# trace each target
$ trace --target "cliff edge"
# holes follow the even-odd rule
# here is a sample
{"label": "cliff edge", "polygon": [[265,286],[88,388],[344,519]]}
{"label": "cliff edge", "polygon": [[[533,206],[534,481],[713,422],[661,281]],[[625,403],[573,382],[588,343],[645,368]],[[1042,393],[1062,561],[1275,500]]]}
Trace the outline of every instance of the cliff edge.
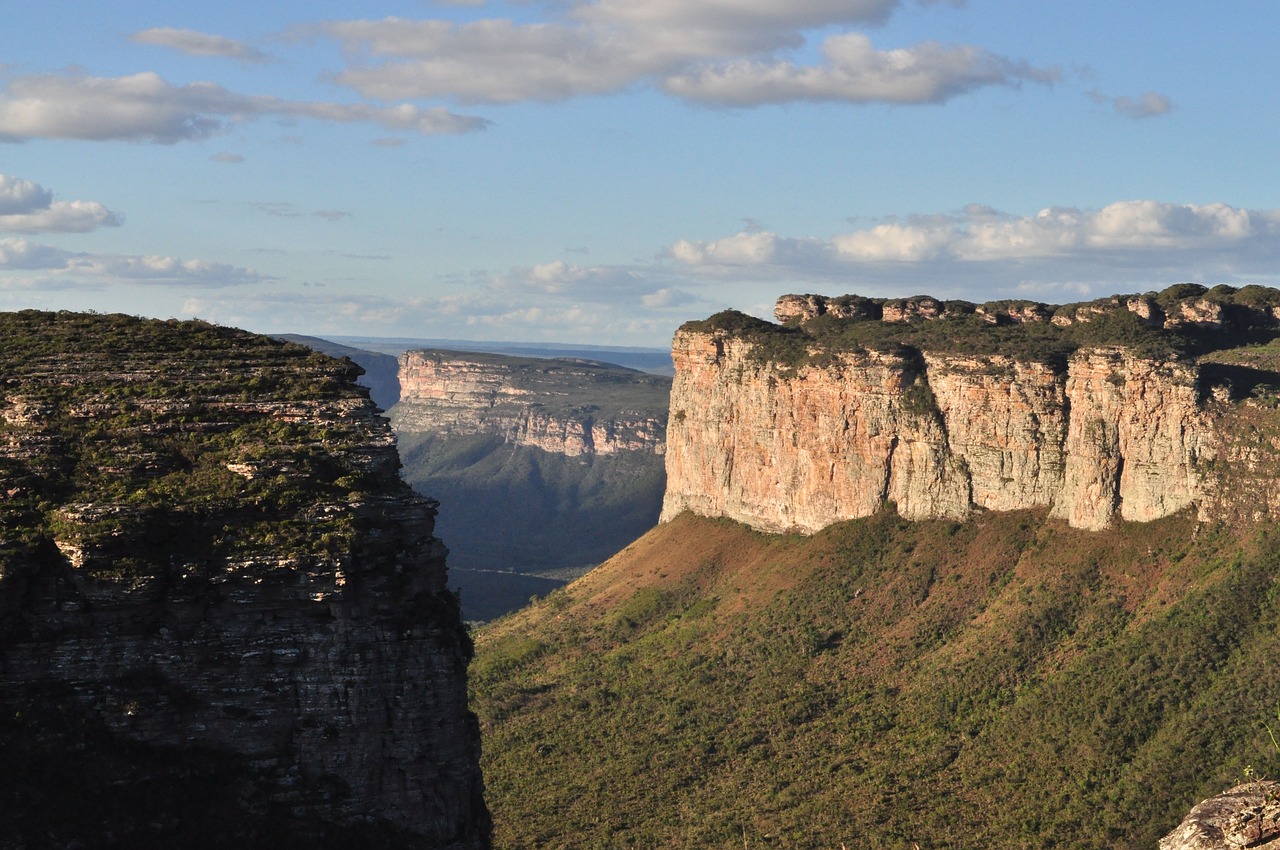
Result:
{"label": "cliff edge", "polygon": [[840,520],[869,516],[890,501],[903,517],[963,519],[975,511],[1044,508],[1075,527],[1099,530],[1120,521],[1148,521],[1194,507],[1204,516],[1275,516],[1264,482],[1273,474],[1280,448],[1268,434],[1280,381],[1280,350],[1267,344],[1280,335],[1280,291],[1254,286],[1239,289],[1182,284],[1163,291],[1062,306],[1013,301],[977,305],[929,298],[883,299],[791,295],[778,300],[775,325],[730,311],[680,328],[672,346],[677,372],[672,392],[663,521],[684,511],[732,518],[763,530],[811,533]]}
{"label": "cliff edge", "polygon": [[445,589],[445,549],[432,535],[435,505],[401,483],[391,428],[354,381],[359,368],[296,346],[202,323],[28,311],[0,316],[0,739],[1,846],[359,847],[487,848],[490,821],[482,798],[477,725],[467,708],[465,674],[471,650],[454,597]]}

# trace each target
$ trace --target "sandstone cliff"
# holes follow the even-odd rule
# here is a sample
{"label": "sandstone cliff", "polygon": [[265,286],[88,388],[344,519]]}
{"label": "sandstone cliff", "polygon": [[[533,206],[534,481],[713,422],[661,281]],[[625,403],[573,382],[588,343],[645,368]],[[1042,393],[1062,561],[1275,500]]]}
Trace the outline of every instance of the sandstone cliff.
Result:
{"label": "sandstone cliff", "polygon": [[677,371],[672,393],[663,520],[686,510],[709,516],[726,516],[766,530],[812,532],[837,521],[870,515],[888,500],[907,518],[964,518],[974,511],[1045,507],[1074,526],[1098,530],[1121,520],[1152,521],[1196,504],[1204,514],[1241,511],[1241,480],[1263,481],[1268,447],[1238,434],[1248,396],[1280,382],[1272,364],[1223,366],[1219,350],[1280,334],[1274,315],[1280,292],[1253,287],[1239,290],[1182,286],[1160,293],[1059,307],[1022,302],[975,305],[925,297],[887,301],[856,297],[784,296],[775,312],[786,328],[731,314],[683,326],[672,345]]}
{"label": "sandstone cliff", "polygon": [[432,535],[435,506],[400,482],[393,433],[355,381],[355,368],[302,348],[203,324],[28,312],[2,316],[0,418],[0,747],[5,765],[0,846],[280,846],[487,847],[488,825],[478,765],[478,730],[466,704],[465,674],[471,646],[445,582],[444,548]]}
{"label": "sandstone cliff", "polygon": [[397,431],[467,435],[486,433],[500,435],[507,444],[533,447],[571,457],[631,452],[664,453],[665,418],[660,412],[669,381],[664,378],[606,364],[560,359],[542,360],[476,353],[417,350],[402,355],[400,372],[401,398],[392,415]]}

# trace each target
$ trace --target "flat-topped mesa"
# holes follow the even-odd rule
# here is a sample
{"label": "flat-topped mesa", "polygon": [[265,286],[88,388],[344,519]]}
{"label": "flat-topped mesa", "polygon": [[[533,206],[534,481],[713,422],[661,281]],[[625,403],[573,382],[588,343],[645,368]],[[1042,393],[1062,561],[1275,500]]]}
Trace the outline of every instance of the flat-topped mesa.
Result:
{"label": "flat-topped mesa", "polygon": [[1243,497],[1280,466],[1280,447],[1269,444],[1262,428],[1239,428],[1242,420],[1275,417],[1271,397],[1280,385],[1280,346],[1256,346],[1280,336],[1280,291],[1253,286],[1237,289],[1183,284],[1166,290],[1059,307],[1020,300],[978,305],[930,298],[884,299],[790,295],[778,300],[779,326],[730,311],[683,327],[676,334],[663,520],[685,511],[733,518],[764,530],[813,532],[833,522],[870,515],[888,501],[906,518],[964,518],[974,511],[1042,508],[1080,528],[1102,529],[1122,520],[1149,521],[1196,505],[1204,517],[1280,515],[1276,507]]}
{"label": "flat-topped mesa", "polygon": [[[660,455],[665,451],[666,400],[670,379],[617,366],[585,360],[521,358],[470,352],[418,350],[403,354],[400,367],[401,399],[390,413],[398,431],[460,435],[495,433],[506,442],[571,456],[642,452]],[[615,406],[610,401],[625,396],[627,400]]]}

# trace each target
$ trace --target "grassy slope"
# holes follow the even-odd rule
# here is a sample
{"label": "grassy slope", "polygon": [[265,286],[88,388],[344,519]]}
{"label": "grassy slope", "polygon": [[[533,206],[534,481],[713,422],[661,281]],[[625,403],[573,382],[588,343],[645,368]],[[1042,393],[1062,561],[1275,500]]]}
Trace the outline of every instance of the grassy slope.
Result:
{"label": "grassy slope", "polygon": [[1074,530],[1034,512],[983,515],[966,524],[903,521],[889,514],[837,525],[809,538],[764,535],[727,521],[684,516],[657,528],[575,584],[479,632],[472,696],[483,726],[487,788],[499,847],[852,848],[1151,847],[1195,802],[1237,781],[1245,765],[1280,774],[1264,725],[1280,704],[1280,610],[1276,602],[1280,529],[1199,528],[1185,515],[1099,534]]}

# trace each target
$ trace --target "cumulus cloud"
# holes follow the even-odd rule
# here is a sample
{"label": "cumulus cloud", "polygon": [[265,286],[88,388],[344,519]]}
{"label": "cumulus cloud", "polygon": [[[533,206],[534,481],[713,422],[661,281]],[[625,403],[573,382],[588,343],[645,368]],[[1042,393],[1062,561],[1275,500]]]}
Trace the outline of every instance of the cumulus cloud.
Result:
{"label": "cumulus cloud", "polygon": [[213,287],[233,286],[266,281],[272,279],[251,269],[238,267],[225,263],[200,260],[183,260],[172,256],[76,253],[20,238],[0,238],[0,272],[40,272],[49,280],[65,283],[79,281],[100,284],[137,283]]}
{"label": "cumulus cloud", "polygon": [[269,55],[242,43],[225,37],[197,32],[192,30],[172,28],[152,28],[132,34],[129,38],[134,43],[171,48],[189,56],[202,57],[218,57],[231,58],[247,62],[264,62],[270,59]]}
{"label": "cumulus cloud", "polygon": [[661,289],[664,281],[650,273],[629,267],[613,266],[583,266],[559,260],[528,267],[514,269],[505,274],[489,276],[482,284],[489,290],[526,296],[549,297],[555,300],[594,303],[641,303],[641,299]]}
{"label": "cumulus cloud", "polygon": [[208,81],[174,86],[151,71],[124,77],[102,78],[71,74],[11,77],[0,95],[0,141],[20,141],[36,138],[143,141],[166,144],[207,138],[226,129],[231,124],[263,117],[307,118],[344,123],[372,123],[388,129],[410,131],[423,134],[462,133],[482,129],[490,123],[479,117],[459,115],[440,107],[424,108],[409,104],[391,106],[289,101],[267,96],[237,94]]}
{"label": "cumulus cloud", "polygon": [[838,278],[861,272],[871,278],[928,280],[977,275],[1008,284],[1046,278],[1107,281],[1174,272],[1183,275],[1272,275],[1280,258],[1280,210],[1249,210],[1221,203],[1185,204],[1138,200],[1117,202],[1095,210],[1050,206],[1029,217],[1010,215],[975,204],[956,214],[911,216],[820,239],[812,237],[785,237],[769,231],[742,232],[712,241],[679,240],[669,248],[669,256],[693,274],[715,277]]}
{"label": "cumulus cloud", "polygon": [[803,47],[807,31],[828,27],[866,26],[883,22],[899,4],[898,0],[799,0],[785,4],[760,0],[603,0],[575,3],[555,22],[518,23],[503,18],[464,22],[394,19],[329,22],[317,29],[344,44],[351,64],[332,79],[374,99],[451,98],[470,103],[501,103],[532,100],[550,101],[618,91],[640,84],[653,84],[672,95],[704,103],[746,105],[802,100],[908,103],[939,102],[980,87],[1052,80],[1057,72],[1038,69],[973,46],[928,44],[878,51],[864,34],[851,32],[830,36],[823,43],[824,63],[811,66],[778,59],[777,51]]}
{"label": "cumulus cloud", "polygon": [[0,215],[17,215],[47,209],[52,203],[52,192],[32,181],[0,174]]}
{"label": "cumulus cloud", "polygon": [[0,232],[32,234],[46,232],[86,232],[105,226],[119,226],[123,219],[98,202],[54,200],[52,192],[32,181],[0,174]]}
{"label": "cumulus cloud", "polygon": [[765,62],[742,60],[723,65],[702,67],[693,73],[671,76],[662,83],[667,91],[687,99],[720,105],[743,106],[796,101],[827,101],[901,103],[938,103],[980,87],[1012,84],[1021,80],[1049,82],[1056,78],[1054,72],[1037,70],[1024,63],[1012,61],[978,48],[927,43],[908,48],[880,51],[874,48],[869,38],[856,32],[828,38],[822,46],[826,62],[820,66],[802,66],[786,61]]}

